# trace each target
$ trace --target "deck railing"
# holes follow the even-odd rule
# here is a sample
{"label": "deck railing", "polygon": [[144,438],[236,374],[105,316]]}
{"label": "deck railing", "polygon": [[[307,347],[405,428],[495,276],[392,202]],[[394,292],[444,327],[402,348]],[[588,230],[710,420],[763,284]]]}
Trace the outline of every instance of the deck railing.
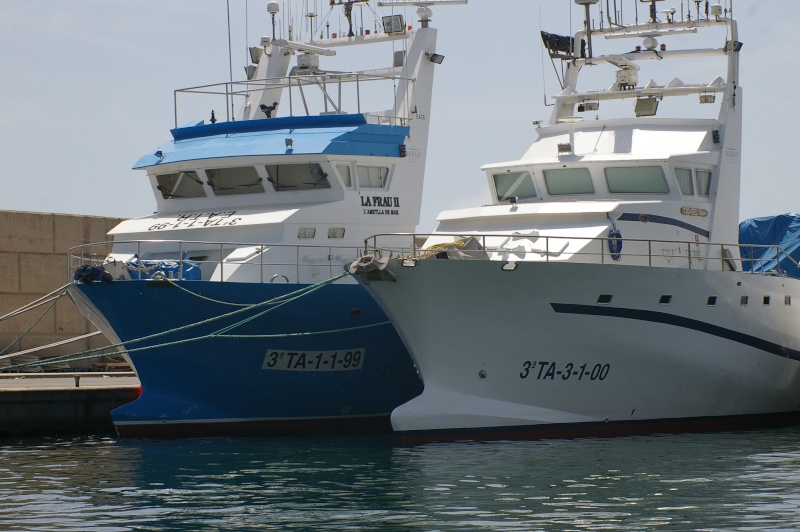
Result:
{"label": "deck railing", "polygon": [[[471,260],[491,260],[511,263],[529,261],[572,262],[741,271],[757,274],[786,275],[782,264],[787,263],[800,270],[800,264],[782,246],[707,243],[646,239],[619,239],[603,237],[550,236],[526,235],[517,233],[499,234],[444,234],[399,233],[375,235],[365,240],[364,247],[193,241],[183,240],[140,240],[92,243],[68,249],[67,272],[68,281],[72,281],[76,269],[83,264],[103,265],[109,257],[119,260],[136,258],[122,266],[131,278],[151,278],[156,271],[168,278],[183,281],[188,268],[200,268],[201,279],[222,282],[232,280],[250,282],[314,282],[340,275],[344,266],[364,255],[380,257],[399,257],[417,260],[444,258]],[[430,246],[423,246],[429,237],[436,237],[441,243]],[[113,243],[114,253],[105,255]]]}
{"label": "deck railing", "polygon": [[[504,234],[474,234],[442,233],[432,234],[404,233],[400,234],[377,234],[365,240],[364,254],[379,257],[402,257],[414,260],[445,258],[456,258],[468,260],[490,260],[512,262],[535,261],[639,265],[653,267],[671,267],[691,269],[709,269],[750,272],[758,274],[785,275],[782,266],[784,260],[800,270],[800,263],[779,245],[728,244],[665,240],[564,236],[542,236],[535,234],[508,233]],[[438,244],[424,245],[430,237],[436,237]]]}
{"label": "deck railing", "polygon": [[[67,253],[67,281],[71,282],[78,267],[85,264],[99,266],[107,263],[109,258],[122,261],[120,267],[132,278],[152,278],[156,271],[165,277],[177,280],[184,280],[186,272],[192,268],[200,268],[201,279],[224,282],[232,279],[249,282],[315,282],[341,274],[344,266],[360,257],[362,250],[359,246],[341,246],[273,244],[236,242],[219,242],[176,240],[131,240],[127,241],[101,242],[71,247]],[[109,255],[95,250],[108,250],[113,243],[114,251]],[[233,269],[242,270],[235,276],[231,275]]]}
{"label": "deck railing", "polygon": [[[307,74],[265,79],[226,82],[174,90],[174,123],[176,128],[186,115],[197,116],[210,116],[210,109],[219,109],[224,105],[226,121],[234,120],[236,102],[251,96],[256,104],[260,99],[259,94],[268,90],[281,95],[279,108],[273,116],[308,116],[322,114],[362,113],[368,104],[372,109],[385,109],[392,114],[364,113],[370,123],[397,125],[408,125],[409,113],[408,105],[397,108],[398,103],[395,98],[398,87],[414,83],[415,79],[406,77],[344,72],[346,73],[333,73]],[[378,98],[383,102],[391,102],[383,108],[375,103],[376,95],[382,90],[386,91]],[[204,106],[199,108],[198,96],[203,96]],[[405,90],[400,92],[408,95],[411,91]],[[180,112],[179,107],[187,110]],[[256,114],[260,118],[267,116]],[[221,114],[217,119],[224,119]],[[191,97],[191,103],[186,102]]]}

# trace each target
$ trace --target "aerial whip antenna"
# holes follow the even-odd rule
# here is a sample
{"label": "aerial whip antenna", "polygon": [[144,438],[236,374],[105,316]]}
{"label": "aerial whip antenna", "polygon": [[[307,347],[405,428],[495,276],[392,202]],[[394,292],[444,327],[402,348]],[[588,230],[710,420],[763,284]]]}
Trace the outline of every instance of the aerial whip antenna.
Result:
{"label": "aerial whip antenna", "polygon": [[591,29],[590,6],[597,4],[600,0],[575,0],[576,5],[583,5],[585,9],[585,29],[587,40],[587,58],[590,59],[592,58],[592,50]]}

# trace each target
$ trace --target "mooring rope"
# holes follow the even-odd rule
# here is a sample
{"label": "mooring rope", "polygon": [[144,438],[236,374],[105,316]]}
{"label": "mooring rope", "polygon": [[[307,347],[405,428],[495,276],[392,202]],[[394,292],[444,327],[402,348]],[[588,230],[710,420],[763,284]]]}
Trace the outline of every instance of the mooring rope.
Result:
{"label": "mooring rope", "polygon": [[[45,360],[14,365],[3,368],[1,371],[60,363],[73,362],[103,357],[114,352],[120,352],[117,348],[123,347],[123,353],[130,353],[166,347],[213,338],[233,338],[238,336],[223,334],[273,311],[282,306],[306,296],[332,283],[349,275],[346,271],[339,275],[326,280],[262,302],[251,304],[246,307],[203,320],[157,333],[106,346],[95,348],[72,354],[49,358]],[[186,330],[246,312],[267,305],[274,306],[209,334],[200,336],[137,348],[129,349],[123,346],[134,344]],[[261,336],[275,338],[317,334],[330,334],[349,330],[348,328],[322,331],[312,331],[301,333],[289,333]],[[388,324],[389,322],[351,328],[352,330]],[[205,297],[199,295],[187,290],[190,294],[200,297]],[[170,281],[174,287],[178,285]],[[21,337],[29,331],[32,326]]]}
{"label": "mooring rope", "polygon": [[[174,287],[179,289],[193,296],[203,300],[224,305],[243,307],[250,307],[253,305],[249,303],[236,303],[214,299],[192,291],[185,287],[180,285],[173,280],[166,277],[161,277],[158,279],[169,283]],[[291,292],[282,296],[278,296],[271,301],[277,302],[283,297],[291,296],[294,292]],[[342,277],[341,276],[337,278],[337,280]]]}
{"label": "mooring rope", "polygon": [[56,300],[61,297],[62,294],[55,296],[55,294],[68,288],[69,284],[67,284],[43,296],[38,299],[19,308],[3,316],[0,316],[0,322],[17,316],[47,303],[51,301]]}
{"label": "mooring rope", "polygon": [[0,352],[0,356],[2,356],[34,328],[47,314],[55,305],[58,301],[62,297],[68,292],[66,286],[62,287],[62,291],[57,297],[51,298],[52,302],[47,308],[42,315],[39,316],[30,327],[21,334]]}
{"label": "mooring rope", "polygon": [[319,331],[314,331],[294,333],[288,333],[264,335],[233,335],[221,334],[213,335],[214,338],[221,338],[225,339],[229,338],[250,339],[263,339],[278,338],[293,337],[310,336],[322,334],[330,334],[342,332],[348,332],[382,326],[391,325],[391,320],[378,323],[352,327]]}
{"label": "mooring rope", "polygon": [[0,355],[0,360],[37,352],[52,348],[57,347],[89,338],[103,333],[100,331],[95,331],[93,332],[48,344],[39,346],[24,350],[2,355]]}

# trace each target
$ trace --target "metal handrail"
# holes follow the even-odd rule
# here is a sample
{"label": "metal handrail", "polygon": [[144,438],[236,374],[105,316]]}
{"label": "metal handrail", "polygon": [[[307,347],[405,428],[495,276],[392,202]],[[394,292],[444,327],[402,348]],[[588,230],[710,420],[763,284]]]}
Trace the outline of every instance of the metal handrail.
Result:
{"label": "metal handrail", "polygon": [[[707,243],[677,240],[587,237],[548,235],[528,235],[511,233],[495,234],[431,233],[385,233],[371,236],[364,241],[364,255],[383,256],[388,253],[417,260],[433,259],[431,250],[417,245],[418,240],[426,240],[430,237],[453,238],[453,242],[441,244],[454,244],[459,240],[471,238],[479,239],[480,252],[468,257],[473,260],[508,260],[490,254],[508,254],[544,257],[539,259],[551,263],[551,257],[559,257],[565,250],[553,245],[553,241],[566,242],[570,241],[587,242],[577,251],[566,252],[571,256],[582,256],[597,257],[602,265],[609,262],[612,254],[607,247],[610,241],[621,242],[623,246],[619,254],[621,257],[646,258],[648,267],[654,267],[653,258],[666,259],[663,251],[654,250],[654,244],[686,247],[686,254],[668,257],[677,266],[684,263],[687,269],[696,268],[695,263],[699,261],[720,261],[721,269],[725,271],[725,264],[750,265],[749,273],[786,275],[779,266],[784,257],[800,270],[800,263],[780,245],[770,245]],[[510,239],[538,241],[544,240],[544,249],[529,251],[487,245],[487,239]],[[749,256],[753,257],[755,249],[775,249],[775,256],[767,258],[745,258],[741,254],[737,257],[725,255],[725,251],[737,248],[751,250]],[[379,246],[379,239],[392,239],[405,238],[409,239],[407,246]],[[646,245],[646,252],[626,252],[624,244],[628,244],[628,250],[635,243]],[[588,250],[593,242],[599,243],[599,250]],[[720,252],[712,256],[709,252],[717,247]],[[764,268],[774,262],[774,270]],[[700,248],[704,248],[705,254],[698,253]]]}
{"label": "metal handrail", "polygon": [[[178,99],[179,95],[201,95],[224,96],[226,103],[226,121],[232,120],[230,103],[236,97],[243,98],[254,92],[271,89],[288,90],[289,100],[289,116],[295,116],[291,88],[296,88],[301,91],[305,87],[316,87],[321,90],[326,109],[328,101],[333,102],[327,88],[329,82],[339,88],[339,99],[341,101],[342,85],[355,84],[355,94],[358,114],[361,114],[362,84],[375,81],[411,83],[415,82],[414,78],[353,72],[339,73],[330,73],[308,74],[251,80],[230,81],[196,86],[174,90],[173,96],[174,114],[174,127],[178,128]],[[409,119],[408,115],[391,117],[401,123],[405,123]],[[308,108],[304,104],[305,115],[309,115]],[[336,114],[342,114],[339,109]]]}
{"label": "metal handrail", "polygon": [[[331,277],[339,273],[338,267],[360,257],[361,249],[358,245],[316,245],[278,244],[192,240],[125,240],[98,242],[73,246],[67,250],[67,281],[70,282],[77,267],[84,264],[100,265],[104,262],[98,255],[86,252],[95,247],[106,246],[117,246],[117,253],[135,253],[137,260],[136,272],[139,279],[148,269],[144,262],[153,263],[157,265],[169,262],[178,264],[178,280],[183,280],[184,264],[198,265],[211,264],[215,270],[218,265],[220,282],[225,282],[224,272],[226,260],[232,251],[241,248],[258,248],[259,261],[252,263],[238,263],[242,266],[260,267],[259,283],[275,281],[275,276],[268,272],[269,278],[265,277],[265,267],[278,268],[286,267],[294,268],[295,279],[300,283],[302,268],[323,266],[328,268]],[[270,250],[293,250],[294,260],[270,262],[264,259],[269,257]],[[191,260],[185,257],[186,253],[207,251],[212,249],[218,249],[219,257],[213,260]],[[302,262],[301,257],[301,250],[314,250],[317,256],[326,256],[327,264],[312,262]],[[340,262],[334,262],[335,253],[351,257]],[[132,248],[128,251],[119,251],[119,246]],[[155,253],[158,257],[147,257],[147,253]],[[285,277],[285,273],[281,270],[278,277]],[[169,249],[158,249],[163,246]]]}

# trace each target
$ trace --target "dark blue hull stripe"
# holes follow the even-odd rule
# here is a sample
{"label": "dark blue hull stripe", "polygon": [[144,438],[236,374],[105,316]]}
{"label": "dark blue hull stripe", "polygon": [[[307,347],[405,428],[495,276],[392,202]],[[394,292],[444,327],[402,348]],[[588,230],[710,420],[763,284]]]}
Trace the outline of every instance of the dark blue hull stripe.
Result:
{"label": "dark blue hull stripe", "polygon": [[659,323],[693,330],[749,346],[769,353],[796,360],[800,360],[800,351],[790,348],[753,336],[705,322],[671,314],[660,312],[626,308],[569,304],[550,303],[555,313],[589,315],[611,317]]}
{"label": "dark blue hull stripe", "polygon": [[[672,218],[656,215],[645,214],[650,223],[655,223],[676,226],[691,231],[704,237],[708,238],[710,234],[709,231],[687,223]],[[617,219],[621,221],[640,221],[641,214],[635,213],[624,213]]]}

